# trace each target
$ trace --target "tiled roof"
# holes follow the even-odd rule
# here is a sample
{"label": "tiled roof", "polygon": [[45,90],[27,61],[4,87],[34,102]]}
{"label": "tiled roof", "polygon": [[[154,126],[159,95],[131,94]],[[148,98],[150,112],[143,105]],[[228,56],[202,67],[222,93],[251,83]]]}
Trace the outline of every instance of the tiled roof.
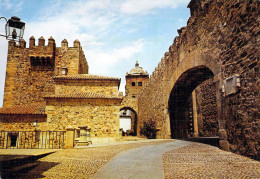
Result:
{"label": "tiled roof", "polygon": [[57,76],[53,78],[54,80],[63,79],[72,79],[87,80],[114,80],[119,81],[122,79],[114,77],[101,76],[97,75],[84,74],[80,74],[78,75],[71,75]]}
{"label": "tiled roof", "polygon": [[23,105],[18,105],[7,107],[0,108],[0,115],[3,114],[45,114],[45,102],[40,102],[36,103],[32,103]]}
{"label": "tiled roof", "polygon": [[44,98],[62,98],[79,99],[122,99],[122,97],[116,96],[107,95],[95,93],[87,92],[82,92],[82,93],[66,94],[57,94],[45,96]]}

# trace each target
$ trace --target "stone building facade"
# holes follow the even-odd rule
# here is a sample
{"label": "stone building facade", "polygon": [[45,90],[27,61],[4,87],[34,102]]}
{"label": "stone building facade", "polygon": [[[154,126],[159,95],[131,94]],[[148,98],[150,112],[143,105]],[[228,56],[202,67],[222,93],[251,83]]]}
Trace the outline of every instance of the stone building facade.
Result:
{"label": "stone building facade", "polygon": [[138,100],[140,93],[143,88],[143,87],[148,80],[149,78],[149,74],[142,69],[142,67],[140,67],[138,61],[136,61],[135,67],[132,69],[131,69],[129,73],[127,72],[125,77],[126,81],[125,90],[125,95],[122,102],[121,106],[121,110],[130,110],[131,112],[131,128],[133,135],[136,135],[137,133],[137,123],[138,117],[137,119],[138,107]]}
{"label": "stone building facade", "polygon": [[91,129],[90,132],[93,143],[114,141],[119,138],[119,116],[120,106],[122,99],[119,95],[120,78],[108,77],[93,75],[88,74],[88,65],[83,51],[79,41],[75,39],[73,47],[68,47],[68,43],[66,39],[62,41],[61,47],[56,47],[55,41],[51,36],[48,40],[48,45],[45,45],[45,41],[43,37],[39,38],[38,46],[36,46],[34,37],[30,38],[29,48],[26,48],[26,43],[23,39],[18,45],[13,41],[9,41],[6,75],[6,81],[3,108],[0,108],[0,131],[65,131],[68,127],[77,131],[79,126],[87,126]]}
{"label": "stone building facade", "polygon": [[[198,106],[200,114],[204,113],[203,122],[208,128],[212,125],[213,131],[218,130],[220,141],[219,145],[223,149],[228,150],[254,158],[259,159],[260,153],[260,148],[259,143],[260,139],[259,100],[259,58],[260,54],[259,45],[259,31],[260,23],[259,21],[260,5],[259,1],[253,0],[244,0],[240,1],[226,0],[191,0],[189,5],[191,16],[187,22],[187,26],[178,30],[179,36],[175,38],[173,43],[156,68],[140,94],[138,106],[138,131],[146,120],[152,119],[156,121],[157,128],[160,129],[157,134],[157,138],[170,138],[174,133],[174,128],[181,127],[182,131],[187,128],[183,125],[177,126],[183,122],[180,117],[186,117],[182,113],[178,113],[179,105],[185,106],[191,102],[191,100],[203,95],[207,91],[211,91],[212,94],[216,93],[215,97],[207,97],[201,101],[195,101],[200,104],[194,105],[194,100],[192,106]],[[193,92],[198,86],[201,88],[197,90],[197,96],[191,97]],[[201,135],[212,135],[206,130],[201,130]],[[208,89],[201,85],[203,81],[212,80],[204,83],[208,83]],[[212,116],[210,120],[206,117],[207,115]],[[212,119],[217,119],[217,124]],[[193,115],[194,119],[199,117]]]}

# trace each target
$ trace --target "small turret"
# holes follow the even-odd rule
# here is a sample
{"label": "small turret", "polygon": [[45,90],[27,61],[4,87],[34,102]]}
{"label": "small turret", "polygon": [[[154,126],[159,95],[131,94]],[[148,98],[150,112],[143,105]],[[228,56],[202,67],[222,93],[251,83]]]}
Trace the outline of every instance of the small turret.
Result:
{"label": "small turret", "polygon": [[76,39],[74,42],[74,47],[80,47],[80,43],[79,40]]}
{"label": "small turret", "polygon": [[15,47],[16,46],[16,42],[13,40],[11,40],[8,42],[10,48],[11,47]]}
{"label": "small turret", "polygon": [[21,39],[19,43],[19,46],[22,48],[26,48],[26,41],[23,39]]}
{"label": "small turret", "polygon": [[48,39],[48,47],[55,47],[55,41],[52,36]]}
{"label": "small turret", "polygon": [[65,38],[61,43],[61,47],[63,48],[67,48],[68,46],[68,42]]}
{"label": "small turret", "polygon": [[35,45],[35,40],[34,36],[31,36],[29,40],[29,48],[33,48]]}
{"label": "small turret", "polygon": [[45,46],[45,39],[41,36],[38,40],[38,46]]}

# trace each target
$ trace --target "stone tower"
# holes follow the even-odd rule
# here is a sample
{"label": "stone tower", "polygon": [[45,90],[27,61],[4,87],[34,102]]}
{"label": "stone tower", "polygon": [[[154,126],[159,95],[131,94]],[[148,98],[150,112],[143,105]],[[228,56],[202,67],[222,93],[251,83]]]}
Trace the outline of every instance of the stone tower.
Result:
{"label": "stone tower", "polygon": [[56,47],[55,41],[51,36],[48,40],[48,44],[45,45],[45,40],[42,36],[38,40],[38,46],[35,45],[35,38],[32,36],[29,41],[29,48],[26,48],[26,42],[22,39],[20,43],[16,44],[14,40],[9,41],[6,74],[5,84],[4,101],[3,106],[5,107],[17,105],[22,105],[37,102],[44,102],[43,96],[54,93],[54,84],[53,77],[59,75],[67,75],[88,74],[88,64],[79,41],[75,39],[73,47],[68,47],[68,43],[66,39],[62,40],[61,47]]}
{"label": "stone tower", "polygon": [[148,80],[149,78],[149,74],[142,69],[142,67],[140,67],[138,61],[136,61],[135,68],[134,68],[130,71],[131,72],[126,74],[126,80],[125,93],[127,97],[137,98],[144,85]]}
{"label": "stone tower", "polygon": [[[149,74],[142,69],[139,65],[138,61],[137,61],[134,68],[128,73],[126,73],[126,81],[125,92],[125,96],[121,104],[121,112],[123,115],[123,113],[128,111],[131,119],[131,127],[132,135],[136,135],[137,133],[137,126],[138,102],[138,98],[145,83],[147,82],[149,78]],[[122,115],[120,121],[121,124],[123,121],[123,119],[121,119],[127,116]]]}

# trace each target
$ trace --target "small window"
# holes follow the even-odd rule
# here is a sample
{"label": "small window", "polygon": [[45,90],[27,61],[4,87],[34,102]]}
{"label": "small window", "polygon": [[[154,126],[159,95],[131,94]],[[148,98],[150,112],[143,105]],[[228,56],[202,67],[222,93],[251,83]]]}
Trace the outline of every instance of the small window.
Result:
{"label": "small window", "polygon": [[142,82],[138,82],[138,86],[142,86]]}
{"label": "small window", "polygon": [[137,96],[133,95],[132,98],[135,98]]}
{"label": "small window", "polygon": [[132,82],[132,86],[135,86],[135,82]]}

